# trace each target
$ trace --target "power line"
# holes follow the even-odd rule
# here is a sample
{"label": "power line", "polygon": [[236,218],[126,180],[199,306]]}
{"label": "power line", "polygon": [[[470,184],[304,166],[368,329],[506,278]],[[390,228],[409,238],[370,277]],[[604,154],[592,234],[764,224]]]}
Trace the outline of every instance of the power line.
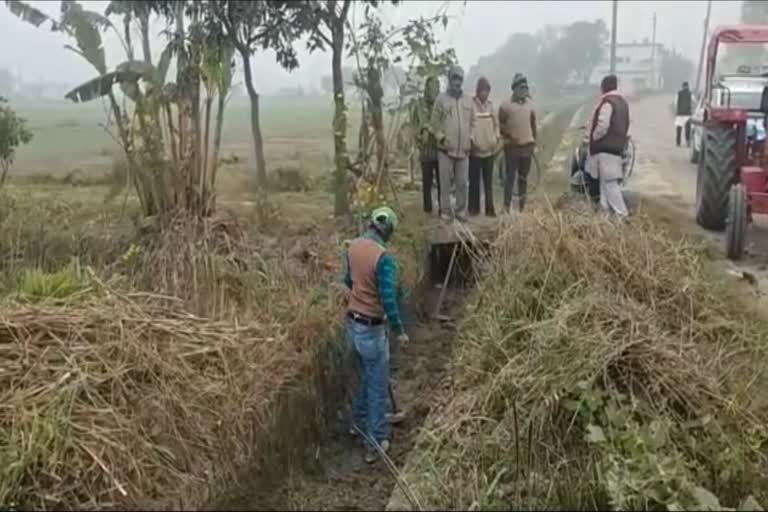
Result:
{"label": "power line", "polygon": [[612,26],[611,35],[610,58],[610,73],[615,75],[616,69],[616,52],[617,30],[617,12],[618,0],[613,0],[612,5]]}
{"label": "power line", "polygon": [[656,66],[656,36],[657,18],[655,10],[653,16],[652,42],[651,59],[651,73],[652,81],[651,88],[656,90],[658,83],[657,85]]}
{"label": "power line", "polygon": [[703,27],[702,40],[698,65],[694,90],[697,95],[699,94],[699,90],[701,77],[708,34],[710,17],[712,5],[712,0],[708,0],[707,5],[707,9]]}

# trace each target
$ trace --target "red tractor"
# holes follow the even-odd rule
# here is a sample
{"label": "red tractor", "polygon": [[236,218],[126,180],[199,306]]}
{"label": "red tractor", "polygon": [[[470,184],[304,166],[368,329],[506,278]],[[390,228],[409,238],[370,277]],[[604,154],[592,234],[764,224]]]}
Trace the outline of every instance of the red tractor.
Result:
{"label": "red tractor", "polygon": [[768,214],[768,159],[763,149],[765,143],[766,115],[768,108],[768,73],[760,66],[740,65],[735,73],[715,75],[715,66],[720,45],[752,45],[761,57],[768,39],[768,26],[718,26],[707,46],[705,88],[699,111],[693,116],[695,151],[698,164],[696,195],[696,220],[703,228],[720,231],[725,230],[727,256],[732,259],[740,259],[744,250],[746,229],[754,214]]}

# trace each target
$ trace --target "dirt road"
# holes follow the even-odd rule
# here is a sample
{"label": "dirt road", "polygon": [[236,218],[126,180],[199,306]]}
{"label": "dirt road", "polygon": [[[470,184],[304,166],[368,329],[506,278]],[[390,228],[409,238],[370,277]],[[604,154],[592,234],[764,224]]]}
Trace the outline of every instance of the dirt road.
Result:
{"label": "dirt road", "polygon": [[[634,172],[626,191],[630,204],[634,203],[638,211],[646,211],[655,218],[660,218],[685,231],[711,242],[715,254],[725,269],[749,273],[757,279],[761,293],[768,290],[768,224],[766,218],[756,218],[756,222],[748,227],[746,255],[743,260],[736,263],[724,259],[724,237],[722,233],[713,233],[700,228],[695,221],[696,165],[689,162],[688,147],[675,147],[673,117],[669,106],[672,101],[672,96],[662,95],[640,99],[633,102],[631,108],[632,121],[630,131],[636,145],[637,159]],[[768,299],[760,299],[765,303]]]}

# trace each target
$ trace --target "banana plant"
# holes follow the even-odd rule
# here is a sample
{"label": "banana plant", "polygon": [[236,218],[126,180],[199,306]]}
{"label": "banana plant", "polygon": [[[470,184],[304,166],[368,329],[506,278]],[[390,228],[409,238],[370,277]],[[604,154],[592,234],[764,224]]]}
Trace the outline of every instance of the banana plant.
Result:
{"label": "banana plant", "polygon": [[[205,209],[213,208],[212,202],[215,197],[213,193],[206,194],[207,190],[212,192],[218,168],[223,126],[224,113],[227,97],[231,89],[233,80],[235,48],[230,44],[219,42],[219,44],[205,46],[203,54],[203,60],[201,68],[203,84],[206,90],[205,109],[205,125],[206,129],[204,144],[205,149],[204,164],[209,167],[204,184],[203,195],[209,198]],[[214,97],[218,98],[212,153],[212,159],[208,160],[209,136],[210,117]]]}
{"label": "banana plant", "polygon": [[[65,97],[77,103],[108,97],[120,140],[127,157],[130,177],[145,216],[165,215],[180,208],[201,216],[211,214],[215,200],[214,188],[227,94],[232,86],[234,46],[207,29],[206,2],[167,2],[111,1],[106,10],[106,15],[85,9],[75,0],[62,0],[59,17],[54,18],[24,2],[17,0],[3,0],[9,10],[20,19],[38,27],[49,23],[52,30],[67,33],[75,42],[65,47],[79,55],[93,66],[98,75],[68,92]],[[153,66],[148,44],[149,14],[161,6],[174,11],[161,11],[176,25],[174,34]],[[119,35],[128,59],[112,69],[107,66],[101,32],[112,29]],[[143,60],[135,59],[130,36],[133,22],[137,22],[142,32]],[[167,83],[166,79],[171,62],[175,58],[177,71],[176,83]],[[109,15],[122,16],[123,36],[109,19]],[[217,107],[212,149],[210,142],[210,131],[215,98]],[[122,109],[115,96],[115,85],[120,87],[125,102]],[[192,7],[191,16],[185,16],[185,7]],[[201,99],[201,89],[205,90],[206,96]],[[200,113],[203,100],[204,114]]]}

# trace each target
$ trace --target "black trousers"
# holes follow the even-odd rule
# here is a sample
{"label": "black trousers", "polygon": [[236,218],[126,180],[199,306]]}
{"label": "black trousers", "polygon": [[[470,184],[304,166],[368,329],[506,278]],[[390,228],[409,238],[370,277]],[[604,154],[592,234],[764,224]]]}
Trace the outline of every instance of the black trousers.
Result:
{"label": "black trousers", "polygon": [[439,209],[440,193],[439,195],[440,185],[438,165],[438,161],[421,161],[422,179],[423,205],[423,211],[430,214],[433,210],[432,199],[432,189],[433,182],[436,183],[438,192],[438,207]]}
{"label": "black trousers", "polygon": [[506,177],[504,185],[504,203],[505,209],[509,210],[511,203],[515,181],[517,181],[517,190],[519,198],[519,209],[521,212],[524,208],[527,196],[527,180],[532,164],[532,156],[528,155],[524,156],[506,146],[505,151]]}
{"label": "black trousers", "polygon": [[483,194],[485,198],[485,213],[490,216],[495,214],[493,202],[493,183],[492,185],[493,174],[494,156],[480,157],[470,156],[469,169],[468,211],[470,215],[479,215],[480,209],[481,181],[483,185]]}

